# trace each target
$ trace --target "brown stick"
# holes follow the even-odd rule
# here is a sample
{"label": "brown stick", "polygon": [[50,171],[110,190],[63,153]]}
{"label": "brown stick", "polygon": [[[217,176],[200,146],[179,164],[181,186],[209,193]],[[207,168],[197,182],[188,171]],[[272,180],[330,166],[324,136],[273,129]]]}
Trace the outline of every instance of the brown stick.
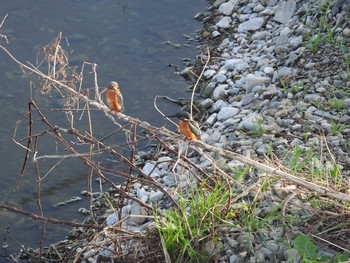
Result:
{"label": "brown stick", "polygon": [[48,222],[54,224],[60,224],[69,225],[75,227],[79,227],[90,228],[100,230],[104,229],[103,228],[102,226],[91,224],[82,224],[71,221],[61,220],[53,218],[49,218],[39,215],[21,210],[11,206],[7,205],[0,204],[0,208],[6,209],[13,212],[25,215],[26,216],[33,218],[35,220],[40,220],[44,222]]}

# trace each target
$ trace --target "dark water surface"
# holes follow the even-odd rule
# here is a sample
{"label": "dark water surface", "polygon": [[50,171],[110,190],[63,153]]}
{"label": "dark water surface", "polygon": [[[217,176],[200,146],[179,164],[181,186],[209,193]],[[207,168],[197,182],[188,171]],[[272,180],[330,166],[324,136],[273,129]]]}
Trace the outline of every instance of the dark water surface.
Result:
{"label": "dark water surface", "polygon": [[[192,18],[197,12],[204,11],[206,6],[206,0],[166,0],[156,1],[134,0],[82,0],[60,1],[45,0],[27,1],[11,0],[13,1],[1,1],[0,12],[0,20],[8,13],[8,17],[0,32],[8,37],[10,43],[6,44],[2,39],[0,44],[6,47],[19,61],[35,63],[36,56],[39,48],[46,45],[61,32],[68,40],[69,46],[64,47],[70,54],[70,65],[79,65],[84,61],[98,63],[98,78],[100,86],[106,86],[109,81],[117,80],[121,88],[126,105],[126,114],[139,118],[157,126],[165,124],[153,106],[153,100],[156,95],[166,95],[176,99],[180,97],[189,99],[191,95],[185,91],[190,85],[180,76],[174,74],[174,68],[166,65],[172,64],[184,67],[182,59],[188,57],[193,59],[196,55],[195,31],[202,26]],[[4,52],[0,50],[0,146],[0,203],[11,205],[23,210],[38,213],[36,202],[36,181],[34,169],[28,168],[18,190],[13,190],[24,159],[24,150],[11,141],[16,124],[26,112],[29,95],[29,80],[36,77],[29,74],[23,74],[19,68]],[[42,182],[41,195],[45,216],[80,222],[84,217],[77,212],[79,207],[88,207],[88,201],[83,197],[82,201],[63,206],[53,207],[57,203],[79,195],[87,186],[87,169],[76,160],[68,159],[60,165]],[[4,231],[9,225],[11,238],[0,231],[0,238],[10,246],[1,252],[0,262],[5,261],[3,255],[18,251],[19,247],[15,240],[26,246],[37,246],[41,229],[40,223],[18,214],[0,211],[0,230]],[[65,237],[69,227],[48,224],[44,238],[46,246]],[[159,107],[170,114],[175,113],[180,107],[160,99]],[[40,103],[49,107],[58,107],[47,97],[34,94],[40,98]],[[109,120],[99,120],[98,126],[110,125]],[[53,140],[43,139],[46,146],[55,146]],[[19,132],[19,137],[24,137],[26,131],[23,127]],[[179,48],[164,43],[168,41],[180,45]],[[58,161],[46,161],[49,166]],[[193,41],[187,39],[184,34],[191,36]]]}

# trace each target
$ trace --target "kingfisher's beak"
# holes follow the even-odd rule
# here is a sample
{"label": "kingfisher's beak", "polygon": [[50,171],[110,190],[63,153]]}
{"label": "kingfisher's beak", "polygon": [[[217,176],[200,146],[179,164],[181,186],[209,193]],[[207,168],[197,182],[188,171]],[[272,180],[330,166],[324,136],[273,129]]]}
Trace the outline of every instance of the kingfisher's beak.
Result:
{"label": "kingfisher's beak", "polygon": [[106,92],[108,88],[103,89],[100,93],[101,94],[105,93]]}

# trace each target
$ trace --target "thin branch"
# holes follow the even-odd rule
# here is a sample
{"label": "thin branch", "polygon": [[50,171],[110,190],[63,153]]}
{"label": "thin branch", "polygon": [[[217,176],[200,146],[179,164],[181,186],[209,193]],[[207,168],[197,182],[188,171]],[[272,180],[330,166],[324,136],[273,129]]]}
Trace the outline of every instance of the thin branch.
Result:
{"label": "thin branch", "polygon": [[83,224],[77,223],[73,221],[59,220],[59,219],[43,217],[43,216],[28,212],[21,210],[11,206],[7,205],[0,204],[0,208],[6,209],[10,211],[24,215],[30,217],[35,220],[42,220],[40,221],[48,222],[54,224],[62,224],[71,226],[76,227],[90,228],[100,230],[104,228],[102,227],[97,225],[91,224]]}

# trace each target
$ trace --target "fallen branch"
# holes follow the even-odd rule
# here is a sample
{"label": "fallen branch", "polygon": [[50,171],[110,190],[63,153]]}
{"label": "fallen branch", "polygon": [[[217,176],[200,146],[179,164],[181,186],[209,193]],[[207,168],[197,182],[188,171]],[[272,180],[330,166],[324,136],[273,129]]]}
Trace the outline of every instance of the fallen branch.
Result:
{"label": "fallen branch", "polygon": [[71,226],[76,227],[90,228],[93,229],[101,230],[104,228],[103,227],[98,225],[92,224],[83,224],[72,221],[61,220],[53,218],[49,218],[39,215],[21,210],[11,206],[7,205],[0,204],[0,208],[1,208],[17,213],[30,217],[35,220],[40,220],[44,222],[48,222],[54,224],[62,224]]}

